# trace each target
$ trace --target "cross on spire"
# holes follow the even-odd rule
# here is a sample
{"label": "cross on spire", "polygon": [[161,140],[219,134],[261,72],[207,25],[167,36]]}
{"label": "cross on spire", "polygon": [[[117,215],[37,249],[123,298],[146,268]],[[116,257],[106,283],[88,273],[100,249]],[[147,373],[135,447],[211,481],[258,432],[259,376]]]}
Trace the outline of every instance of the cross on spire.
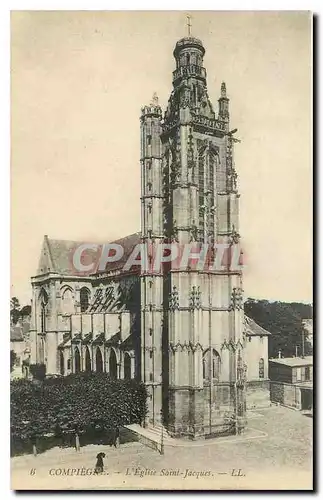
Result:
{"label": "cross on spire", "polygon": [[153,106],[158,106],[159,102],[158,96],[156,92],[155,91],[152,97],[151,104]]}
{"label": "cross on spire", "polygon": [[187,21],[188,35],[190,38],[191,34],[191,30],[192,26],[191,21],[191,16],[188,15],[187,17]]}

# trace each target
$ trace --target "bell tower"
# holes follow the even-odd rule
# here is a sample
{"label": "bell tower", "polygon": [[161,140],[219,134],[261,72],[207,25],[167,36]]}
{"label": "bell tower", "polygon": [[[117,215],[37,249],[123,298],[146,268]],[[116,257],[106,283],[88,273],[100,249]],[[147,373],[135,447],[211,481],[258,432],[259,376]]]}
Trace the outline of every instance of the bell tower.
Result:
{"label": "bell tower", "polygon": [[[189,36],[178,41],[173,52],[176,66],[173,72],[173,87],[164,116],[155,96],[150,105],[143,108],[141,117],[142,239],[148,249],[157,242],[172,243],[182,252],[188,250],[187,262],[172,262],[161,270],[156,271],[149,265],[141,274],[141,354],[142,378],[148,388],[149,424],[158,425],[161,419],[172,436],[194,438],[242,431],[245,419],[245,385],[242,271],[231,258],[239,243],[239,197],[233,153],[235,130],[230,130],[229,100],[225,83],[222,83],[217,109],[213,108],[207,89],[207,74],[203,62],[205,50],[201,41],[191,36],[189,23]],[[199,252],[201,266],[191,265],[190,252]],[[218,244],[229,250],[224,261],[218,259]]]}
{"label": "bell tower", "polygon": [[189,36],[178,41],[173,52],[176,64],[173,74],[173,87],[163,121],[161,138],[163,155],[164,221],[164,233],[167,240],[178,244],[181,249],[188,245],[201,250],[208,247],[208,258],[200,268],[191,266],[190,261],[184,266],[172,265],[164,280],[164,291],[168,290],[168,300],[164,300],[165,320],[167,315],[167,330],[163,335],[167,338],[169,363],[168,378],[164,383],[168,385],[167,426],[170,433],[176,436],[185,436],[193,439],[207,435],[217,435],[240,431],[244,424],[245,393],[243,380],[244,362],[242,275],[240,269],[228,257],[225,266],[217,263],[215,246],[220,244],[230,249],[229,255],[233,254],[233,247],[239,243],[239,195],[237,189],[237,177],[233,159],[234,131],[230,131],[229,106],[225,83],[221,84],[221,91],[217,111],[213,107],[207,92],[207,75],[203,61],[205,50],[201,41],[195,37]]}

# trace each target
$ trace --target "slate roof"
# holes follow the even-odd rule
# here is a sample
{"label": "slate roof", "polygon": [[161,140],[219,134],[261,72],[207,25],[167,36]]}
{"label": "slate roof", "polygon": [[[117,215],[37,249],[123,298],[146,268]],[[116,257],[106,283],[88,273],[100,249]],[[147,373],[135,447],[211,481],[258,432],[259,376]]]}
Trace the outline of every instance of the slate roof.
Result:
{"label": "slate roof", "polygon": [[[124,252],[122,257],[118,261],[112,262],[108,262],[105,269],[106,272],[121,270],[124,266],[136,245],[140,244],[141,240],[141,234],[142,233],[138,232],[131,235],[122,238],[111,243],[119,244],[123,248]],[[139,266],[134,266],[129,270],[132,271],[137,270],[138,273],[140,269]],[[105,271],[97,270],[98,274]]]}
{"label": "slate roof", "polygon": [[105,272],[104,270],[96,271],[96,267],[91,273],[101,273],[122,268],[136,244],[140,243],[141,233],[138,232],[117,240],[103,243],[83,241],[62,240],[50,239],[45,235],[39,263],[37,272],[37,276],[51,272],[72,276],[79,276],[83,274],[73,266],[73,256],[76,249],[81,245],[85,243],[94,243],[101,246],[101,248],[95,249],[87,249],[82,252],[82,259],[81,261],[84,265],[94,263],[98,267],[98,262],[102,249],[102,245],[110,243],[115,243],[121,245],[125,251],[120,261],[108,263]]}
{"label": "slate roof", "polygon": [[248,336],[267,336],[272,334],[266,330],[259,325],[252,319],[250,318],[246,315],[244,315],[244,327],[245,335]]}
{"label": "slate roof", "polygon": [[304,356],[304,358],[300,357],[277,358],[273,358],[269,359],[269,361],[275,363],[292,367],[296,367],[307,366],[313,365],[313,356]]}

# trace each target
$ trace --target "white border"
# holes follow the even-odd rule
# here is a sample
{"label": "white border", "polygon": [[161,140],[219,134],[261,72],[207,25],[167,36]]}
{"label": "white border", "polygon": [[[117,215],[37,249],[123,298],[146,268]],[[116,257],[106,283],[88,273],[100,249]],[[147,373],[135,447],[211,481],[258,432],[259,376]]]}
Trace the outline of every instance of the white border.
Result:
{"label": "white border", "polygon": [[[243,2],[228,0],[224,2],[196,1],[189,0],[182,2],[165,0],[161,2],[138,1],[134,3],[120,0],[117,4],[105,1],[78,1],[77,3],[65,0],[47,1],[14,1],[8,2],[3,0],[0,5],[0,55],[1,67],[0,88],[1,104],[0,123],[1,167],[0,171],[1,181],[0,211],[2,232],[4,236],[1,247],[1,260],[2,264],[0,296],[2,304],[0,319],[2,341],[1,350],[1,378],[2,386],[7,388],[2,401],[1,422],[2,435],[1,444],[1,466],[2,474],[1,489],[2,497],[9,498],[13,493],[9,491],[10,466],[9,459],[9,435],[8,431],[9,419],[9,329],[9,301],[10,279],[9,270],[10,226],[9,197],[10,175],[9,171],[10,159],[10,126],[9,122],[10,112],[9,104],[10,100],[10,62],[9,58],[10,48],[10,10],[181,10],[185,11],[206,10],[301,10],[313,11],[318,16],[321,12],[321,1],[297,1],[289,2],[280,0],[262,1],[249,1]],[[321,77],[320,59],[321,37],[317,32],[317,78],[322,81]],[[322,206],[318,206],[318,221],[319,237],[317,243],[322,249]],[[316,182],[320,180],[319,150],[317,151]],[[318,200],[323,199],[322,186],[320,182],[316,195]],[[317,304],[317,315],[323,307],[323,300],[321,295]],[[321,463],[317,463],[317,471],[318,483],[322,472]],[[318,291],[322,278],[322,266],[318,274]],[[317,144],[321,142],[321,130],[317,130]],[[318,101],[316,105],[317,112],[320,116],[321,103],[317,109]],[[317,391],[318,393],[321,380],[317,380]],[[317,457],[319,457],[319,446],[317,442]],[[320,337],[321,332],[317,331],[316,338]],[[65,497],[66,493],[61,493],[61,498]],[[85,495],[90,498],[94,493]],[[318,366],[320,359],[318,354],[317,359]],[[108,493],[109,497],[113,495],[112,491]],[[217,496],[222,496],[220,492],[216,492]],[[317,83],[317,93],[319,88]],[[320,255],[318,250],[318,260]]]}

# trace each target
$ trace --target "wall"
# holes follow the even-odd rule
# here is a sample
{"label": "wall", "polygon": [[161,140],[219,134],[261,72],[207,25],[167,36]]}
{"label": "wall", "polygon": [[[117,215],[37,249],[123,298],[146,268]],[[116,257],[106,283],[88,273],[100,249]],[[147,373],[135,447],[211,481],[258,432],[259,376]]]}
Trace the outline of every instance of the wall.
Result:
{"label": "wall", "polygon": [[[267,407],[270,405],[270,398],[268,376],[268,336],[255,336],[247,336],[245,351],[245,356],[247,364],[247,390],[246,394],[247,408],[252,409]],[[263,378],[260,378],[259,363],[262,358],[264,361]]]}
{"label": "wall", "polygon": [[[268,337],[266,336],[261,337],[256,335],[252,336],[247,336],[246,342],[245,353],[245,357],[247,365],[247,377],[248,381],[266,380],[269,378],[268,373]],[[260,379],[259,374],[259,362],[261,358],[264,360],[264,375],[263,379]]]}
{"label": "wall", "polygon": [[270,398],[272,402],[282,404],[280,405],[286,406],[297,409],[301,409],[301,389],[297,386],[292,384],[270,381]]}

